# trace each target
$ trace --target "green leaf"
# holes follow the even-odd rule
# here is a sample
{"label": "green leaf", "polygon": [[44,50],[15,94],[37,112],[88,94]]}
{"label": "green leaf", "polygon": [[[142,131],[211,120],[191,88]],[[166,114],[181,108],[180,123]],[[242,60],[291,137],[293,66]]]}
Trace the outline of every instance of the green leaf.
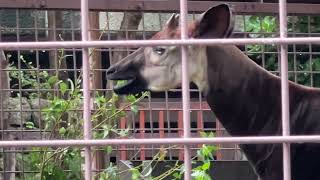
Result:
{"label": "green leaf", "polygon": [[25,125],[25,127],[28,129],[34,129],[34,123],[29,121],[30,122],[26,122]]}
{"label": "green leaf", "polygon": [[104,150],[107,154],[111,154],[113,150],[112,146],[106,146],[108,147],[104,148]]}
{"label": "green leaf", "polygon": [[130,108],[132,109],[130,110],[136,114],[138,113],[138,106],[137,105],[132,105]]}
{"label": "green leaf", "polygon": [[121,137],[125,137],[128,136],[129,129],[121,129],[118,133]]}
{"label": "green leaf", "polygon": [[103,134],[102,138],[104,139],[104,138],[108,137],[108,136],[110,132],[110,130],[106,128],[104,128]]}
{"label": "green leaf", "polygon": [[130,169],[130,170],[132,174],[132,180],[140,180],[141,174],[138,169],[134,168]]}
{"label": "green leaf", "polygon": [[191,175],[193,178],[193,179],[198,180],[212,180],[210,176],[204,171],[198,170],[194,171],[193,172]]}
{"label": "green leaf", "polygon": [[68,85],[66,83],[62,82],[60,84],[59,82],[59,87],[60,91],[62,94],[63,95],[64,95],[68,88]]}
{"label": "green leaf", "polygon": [[59,167],[53,164],[47,169],[49,170],[44,173],[45,179],[52,180],[61,180],[66,179],[66,175],[64,171]]}
{"label": "green leaf", "polygon": [[[82,159],[81,154],[77,151],[72,151],[70,152],[66,155],[67,159],[67,163],[69,167],[69,168],[71,171],[73,178],[66,178],[69,179],[81,179],[80,175],[81,173],[81,167]],[[69,156],[68,155],[73,155],[71,157]]]}
{"label": "green leaf", "polygon": [[201,133],[200,131],[200,136],[203,137],[210,137],[208,138],[213,137],[214,137],[214,132],[212,132],[212,131],[207,133],[202,131]]}
{"label": "green leaf", "polygon": [[118,169],[116,165],[115,167],[111,162],[109,166],[109,167],[106,168],[104,172],[105,175],[105,179],[104,180],[118,179],[117,178],[117,173]]}
{"label": "green leaf", "polygon": [[127,83],[127,80],[118,80],[117,82],[116,80],[116,85],[119,86],[121,86]]}
{"label": "green leaf", "polygon": [[180,180],[182,175],[181,174],[181,173],[176,172],[172,175],[175,179],[179,179]]}
{"label": "green leaf", "polygon": [[54,86],[59,80],[57,76],[52,76],[48,79],[48,83],[52,86]]}
{"label": "green leaf", "polygon": [[198,158],[199,157],[204,159],[202,160],[212,160],[214,159],[212,154],[218,149],[216,146],[210,145],[203,145],[201,149],[197,151]]}
{"label": "green leaf", "polygon": [[312,58],[313,64],[313,70],[315,71],[319,71],[320,69],[320,58],[314,58],[313,60]]}
{"label": "green leaf", "polygon": [[131,103],[135,101],[136,99],[137,98],[133,95],[129,95],[127,96],[126,97],[127,101],[131,102]]}
{"label": "green leaf", "polygon": [[207,137],[214,137],[215,135],[213,134],[215,133],[211,131]]}
{"label": "green leaf", "polygon": [[202,131],[200,133],[201,138],[202,137],[206,137],[206,132]]}
{"label": "green leaf", "polygon": [[275,17],[270,16],[266,16],[266,18],[265,16],[262,22],[262,28],[265,32],[269,32],[270,33],[275,31],[276,25]]}
{"label": "green leaf", "polygon": [[202,171],[203,169],[204,171],[209,169],[210,167],[210,161],[208,161],[204,163],[201,167]]}
{"label": "green leaf", "polygon": [[67,130],[63,127],[62,126],[59,130],[59,134],[62,135],[64,135],[65,134]]}

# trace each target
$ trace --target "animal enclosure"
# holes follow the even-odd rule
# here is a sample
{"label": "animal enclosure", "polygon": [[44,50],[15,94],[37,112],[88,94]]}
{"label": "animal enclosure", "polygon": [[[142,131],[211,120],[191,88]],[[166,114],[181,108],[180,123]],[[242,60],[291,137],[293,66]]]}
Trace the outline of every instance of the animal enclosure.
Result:
{"label": "animal enclosure", "polygon": [[[108,68],[141,46],[156,45],[171,45],[176,44],[182,47],[194,43],[219,44],[235,44],[260,66],[277,75],[285,75],[287,66],[288,78],[300,84],[313,87],[320,87],[320,49],[319,45],[320,21],[320,5],[305,1],[300,2],[280,1],[280,5],[276,2],[250,2],[226,1],[233,9],[235,15],[234,30],[231,39],[215,40],[190,40],[183,36],[181,40],[152,41],[148,39],[163,28],[173,12],[181,13],[182,28],[184,20],[192,21],[209,8],[220,3],[213,1],[150,1],[146,0],[134,1],[124,0],[88,1],[62,0],[37,2],[26,0],[17,2],[0,0],[0,59],[1,63],[0,82],[1,86],[0,103],[1,132],[0,179],[80,179],[107,178],[137,179],[152,177],[156,179],[190,178],[191,173],[194,178],[197,172],[206,173],[216,179],[236,179],[240,177],[244,179],[256,179],[237,143],[284,143],[284,180],[290,180],[290,169],[288,143],[311,141],[319,142],[319,136],[288,137],[288,116],[283,115],[283,137],[230,137],[212,111],[201,93],[194,84],[175,89],[164,92],[146,92],[139,95],[120,96],[113,93],[112,89],[116,84],[105,77]],[[170,165],[173,171],[160,172],[157,163],[169,162],[162,167]],[[228,171],[231,166],[241,169],[228,176],[219,174],[219,171]],[[203,169],[196,171],[191,166],[191,161],[198,162]],[[289,108],[285,98],[282,106],[285,114]],[[225,163],[223,168],[212,170],[212,165],[219,167],[219,163]],[[185,174],[181,169],[184,160]],[[289,21],[283,21],[287,15]],[[190,90],[190,101],[187,95]],[[285,97],[289,93],[284,91]],[[205,168],[209,164],[209,170]]]}

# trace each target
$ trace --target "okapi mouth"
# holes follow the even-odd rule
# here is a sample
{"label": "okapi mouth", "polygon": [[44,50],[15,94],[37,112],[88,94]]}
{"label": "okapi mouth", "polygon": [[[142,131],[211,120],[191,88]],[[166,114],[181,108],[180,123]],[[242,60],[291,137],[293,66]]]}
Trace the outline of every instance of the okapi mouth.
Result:
{"label": "okapi mouth", "polygon": [[137,78],[131,78],[133,79],[123,80],[121,80],[125,82],[120,83],[118,81],[117,85],[115,85],[113,89],[117,91],[118,90],[124,88],[128,86],[130,86],[130,84],[134,82],[136,79]]}
{"label": "okapi mouth", "polygon": [[117,85],[113,87],[113,91],[117,94],[122,95],[133,94],[137,94],[147,90],[145,81],[140,78],[136,76],[134,77],[129,77],[125,78],[123,77],[119,78],[115,77],[106,77],[110,80],[120,81],[126,81]]}

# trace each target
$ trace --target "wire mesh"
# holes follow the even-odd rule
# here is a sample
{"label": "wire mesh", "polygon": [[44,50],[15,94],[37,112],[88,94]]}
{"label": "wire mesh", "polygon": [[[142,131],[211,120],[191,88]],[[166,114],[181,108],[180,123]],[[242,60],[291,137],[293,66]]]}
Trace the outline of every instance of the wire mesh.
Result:
{"label": "wire mesh", "polygon": [[[296,29],[296,24],[301,24],[300,20],[293,21],[291,29],[289,24],[289,37],[302,37],[309,36],[313,38],[273,38],[278,36],[278,29],[266,30],[263,19],[267,17],[272,18],[276,16],[256,16],[259,28],[257,32],[251,29],[247,29],[246,23],[250,23],[252,17],[248,15],[238,15],[237,21],[243,28],[236,31],[235,36],[244,36],[252,39],[201,40],[179,40],[156,42],[134,40],[130,41],[115,41],[118,33],[124,33],[124,39],[146,39],[162,27],[169,14],[143,13],[140,29],[120,29],[120,22],[116,15],[125,14],[121,12],[105,12],[107,25],[102,25],[97,29],[90,29],[89,32],[105,32],[100,40],[109,40],[89,42],[87,38],[81,40],[78,11],[63,11],[23,10],[18,9],[14,10],[1,9],[14,15],[13,22],[6,22],[1,17],[1,40],[10,41],[17,43],[0,43],[0,48],[7,50],[6,55],[11,54],[9,61],[16,64],[16,69],[1,69],[1,71],[13,74],[17,72],[17,80],[10,83],[16,84],[15,88],[2,89],[1,92],[10,92],[12,97],[17,97],[16,101],[9,99],[19,105],[13,108],[4,108],[1,102],[1,117],[17,115],[17,123],[9,124],[10,128],[1,128],[3,142],[0,142],[3,158],[7,153],[9,158],[13,156],[21,158],[22,164],[18,170],[7,169],[3,160],[2,174],[5,179],[9,173],[26,180],[25,174],[37,172],[25,168],[25,160],[30,158],[28,153],[35,152],[29,146],[72,146],[78,144],[85,146],[100,146],[105,147],[112,144],[114,149],[120,152],[113,151],[108,158],[114,162],[131,158],[135,160],[149,160],[166,145],[174,143],[179,145],[190,144],[191,152],[192,156],[200,146],[191,146],[194,143],[219,143],[220,148],[214,157],[219,160],[241,160],[245,159],[240,153],[237,143],[257,143],[261,140],[277,143],[303,141],[319,141],[319,137],[274,137],[251,139],[253,138],[216,139],[212,140],[208,139],[164,139],[170,137],[181,137],[186,130],[181,115],[184,109],[181,104],[181,89],[173,89],[164,93],[154,94],[144,99],[138,106],[138,113],[131,112],[130,107],[125,108],[129,115],[122,118],[118,126],[119,132],[128,131],[122,138],[132,137],[136,140],[113,140],[90,141],[87,135],[86,141],[81,141],[83,137],[61,138],[67,140],[80,139],[76,141],[63,141],[56,140],[31,142],[6,142],[15,136],[18,140],[33,140],[50,139],[49,135],[52,131],[45,128],[45,122],[41,120],[45,116],[42,110],[49,103],[37,97],[32,107],[27,107],[28,101],[25,97],[31,94],[46,94],[51,93],[59,95],[59,88],[45,87],[36,86],[32,89],[24,77],[35,72],[35,84],[41,84],[44,80],[41,75],[45,76],[45,73],[62,76],[65,72],[72,81],[76,81],[80,77],[92,77],[95,72],[101,72],[104,76],[108,63],[102,64],[101,68],[91,69],[91,73],[85,76],[81,61],[89,57],[81,49],[97,47],[96,51],[102,54],[102,60],[112,63],[116,53],[121,53],[123,57],[133,51],[128,46],[145,46],[158,44],[167,45],[179,44],[186,45],[194,43],[201,44],[233,44],[246,45],[242,49],[260,65],[272,72],[279,75],[281,66],[269,62],[274,61],[278,62],[278,52],[275,43],[288,44],[289,78],[299,83],[314,86],[319,86],[316,79],[319,78],[319,54],[316,44],[310,44],[319,42],[317,26],[312,26],[312,20],[318,16],[306,16],[307,30]],[[217,136],[228,136],[215,117],[197,89],[191,88],[190,116],[191,126],[191,137],[199,137],[199,131],[214,131]],[[83,104],[85,108],[76,107],[68,110],[80,113],[90,106],[90,111],[94,111],[96,107],[92,103],[96,94],[110,92],[113,85],[106,87],[108,83],[104,80],[102,88],[95,88],[90,85],[91,101]],[[167,159],[172,160],[178,159],[186,161],[190,158],[183,158],[183,146],[168,149]],[[91,179],[91,171],[103,171],[99,169],[91,169],[90,151],[86,150],[86,179]],[[22,24],[26,15],[21,14],[33,14],[31,23]],[[59,14],[71,22],[69,23],[53,22],[60,18],[54,13]],[[33,123],[37,128],[27,128],[31,121],[25,121],[27,112],[32,119]],[[149,27],[145,27],[151,20],[154,15],[159,24]],[[46,42],[42,44],[33,42],[19,43],[23,41],[46,41],[49,40],[61,42]],[[54,16],[51,23],[41,16],[45,14]],[[55,66],[48,66],[50,57],[55,60]],[[60,59],[65,59],[68,63],[63,68]],[[25,67],[30,61],[35,69]],[[102,129],[93,129],[93,134],[104,130]],[[151,139],[144,142],[135,139],[138,138]],[[127,103],[122,103],[118,107],[124,107]],[[89,16],[86,11],[81,17]],[[134,33],[136,34],[134,38],[129,36]],[[299,17],[291,15],[293,19]],[[25,61],[25,56],[30,58]],[[110,28],[110,22],[114,24]],[[62,51],[67,55],[61,55]],[[87,80],[86,85],[91,84]],[[86,131],[92,129],[87,127]],[[272,37],[272,39],[262,39]],[[104,139],[100,137],[96,139]]]}

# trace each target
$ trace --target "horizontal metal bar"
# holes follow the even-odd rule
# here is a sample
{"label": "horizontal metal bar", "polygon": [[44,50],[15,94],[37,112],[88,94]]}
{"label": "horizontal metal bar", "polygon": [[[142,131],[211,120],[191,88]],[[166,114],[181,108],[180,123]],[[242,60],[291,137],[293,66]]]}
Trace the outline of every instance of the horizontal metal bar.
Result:
{"label": "horizontal metal bar", "polygon": [[[140,9],[150,12],[159,11],[168,12],[179,11],[179,0],[133,0],[135,1],[129,0],[90,0],[89,7],[90,10],[108,11],[136,11]],[[0,0],[0,8],[8,8],[39,9],[45,9],[80,10],[80,5],[79,0],[21,0],[17,1],[7,0]],[[249,2],[228,2],[234,9],[235,13],[278,13],[278,3],[271,3]],[[319,14],[320,10],[320,4],[314,4],[288,3],[288,14]],[[190,12],[201,12],[206,11],[208,7],[217,5],[221,2],[207,1],[188,1],[188,8]]]}
{"label": "horizontal metal bar", "polygon": [[[157,131],[159,130],[168,131],[169,129],[167,128],[142,128],[144,129],[138,128],[126,128],[126,130],[131,131],[138,131],[142,130],[146,131],[157,130]],[[190,128],[191,131],[203,130],[208,131],[225,131],[225,129],[209,128]],[[39,133],[40,131],[43,132],[49,132],[47,133],[53,132],[49,130],[37,129],[27,130],[29,129],[23,129],[23,132],[28,132],[32,133],[34,132]],[[21,131],[23,127],[18,127],[14,130],[1,130],[0,135],[2,132],[17,133],[21,133]],[[183,130],[183,128],[174,128],[170,127],[170,132],[175,131]],[[159,133],[145,133],[150,135],[150,139],[151,137],[157,137],[157,134]],[[102,126],[101,128],[96,128],[97,131],[103,130]],[[27,138],[24,139],[28,140]],[[176,121],[171,121],[174,122]],[[119,127],[118,129],[120,129]],[[193,131],[192,133],[194,133]],[[44,138],[43,140],[45,140]]]}
{"label": "horizontal metal bar", "polygon": [[129,47],[150,46],[167,45],[223,45],[232,44],[236,45],[253,44],[320,44],[320,37],[295,37],[293,38],[245,38],[215,39],[190,39],[182,40],[178,39],[170,40],[127,40],[123,41],[119,40],[105,41],[63,41],[29,42],[4,42],[0,43],[0,49],[6,50],[27,49],[38,49],[47,48],[51,49],[60,48],[79,48],[98,47],[102,48],[113,47],[118,47],[122,46]]}
{"label": "horizontal metal bar", "polygon": [[[1,91],[10,91],[14,92],[21,91],[26,92],[39,91],[37,90],[42,91],[59,91],[56,89],[46,89],[39,88],[35,89],[19,89],[21,90],[17,89],[1,89]],[[92,88],[91,91],[111,91],[114,89],[96,89]],[[301,73],[316,73],[316,71],[294,71],[292,72]],[[181,89],[171,89],[169,90],[167,91],[169,92],[181,92]],[[190,89],[190,92],[199,92],[199,90],[197,89]],[[80,91],[82,91],[81,88]],[[5,71],[7,70],[2,70]],[[17,71],[19,70],[14,70]],[[66,89],[69,90],[71,89]],[[271,70],[270,72],[272,72]],[[290,70],[289,72],[291,72]],[[318,72],[320,72],[319,70]]]}
{"label": "horizontal metal bar", "polygon": [[284,143],[320,143],[320,135],[311,135],[309,136],[276,136],[242,137],[227,137],[205,138],[166,138],[138,139],[114,139],[92,140],[48,140],[32,141],[34,140],[26,141],[0,141],[0,147],[37,147],[52,146],[56,147],[75,146],[95,146],[118,145],[156,145],[161,144],[165,145],[172,144],[186,145],[195,144],[215,144],[219,143],[224,144],[230,144],[234,143],[239,144],[264,144],[277,143],[275,144]]}

